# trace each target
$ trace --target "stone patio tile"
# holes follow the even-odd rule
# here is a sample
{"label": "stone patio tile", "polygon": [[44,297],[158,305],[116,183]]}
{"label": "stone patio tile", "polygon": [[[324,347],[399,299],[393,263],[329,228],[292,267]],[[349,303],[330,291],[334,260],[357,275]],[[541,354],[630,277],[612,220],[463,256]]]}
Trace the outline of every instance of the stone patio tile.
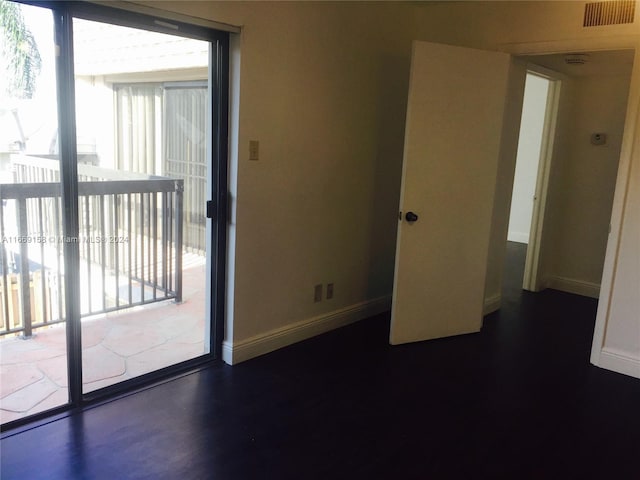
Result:
{"label": "stone patio tile", "polygon": [[68,386],[67,368],[67,359],[66,355],[40,361],[36,363],[37,367],[52,381],[60,387],[65,388]]}
{"label": "stone patio tile", "polygon": [[135,307],[125,312],[111,313],[109,315],[109,320],[114,326],[123,325],[127,326],[133,324],[145,327],[149,326],[153,326],[157,323],[158,319],[171,314],[172,310],[169,309],[175,308],[175,304],[171,301],[164,301],[158,303],[146,305],[143,307]]}
{"label": "stone patio tile", "polygon": [[0,383],[0,398],[4,398],[38,381],[43,378],[44,374],[32,365],[23,365],[4,365],[0,366],[0,375],[2,379]]}
{"label": "stone patio tile", "polygon": [[[108,378],[118,377],[125,373],[125,364],[123,359],[109,350],[100,345],[83,349],[83,383],[90,383],[102,380]],[[67,366],[66,356],[37,363],[41,371],[60,387],[64,388],[68,387]]]}
{"label": "stone patio tile", "polygon": [[130,377],[126,372],[125,374],[115,377],[104,379],[94,382],[89,383],[85,382],[83,384],[83,392],[86,393],[91,392],[129,379]]}
{"label": "stone patio tile", "polygon": [[183,315],[189,315],[198,316],[198,318],[203,317],[205,310],[205,305],[204,300],[200,301],[196,299],[192,298],[187,298],[183,303],[179,305],[179,313]]}
{"label": "stone patio tile", "polygon": [[40,348],[42,349],[19,353],[15,353],[1,356],[0,364],[5,365],[24,363],[35,363],[42,360],[54,358],[62,356],[66,356],[66,352],[64,349],[56,348]]}
{"label": "stone patio tile", "polygon": [[185,315],[180,313],[177,313],[161,319],[157,322],[155,327],[159,333],[167,339],[171,339],[188,332],[200,337],[201,342],[204,337],[204,322],[192,316]]}
{"label": "stone patio tile", "polygon": [[0,355],[4,355],[6,353],[16,353],[27,352],[44,348],[41,344],[37,342],[35,338],[27,339],[20,338],[15,336],[5,338],[0,341]]}
{"label": "stone patio tile", "polygon": [[204,293],[205,285],[205,277],[203,271],[201,278],[201,282],[195,282],[188,284],[184,284],[183,289],[183,298],[191,298]]}
{"label": "stone patio tile", "polygon": [[183,333],[173,338],[172,341],[181,344],[194,344],[199,343],[203,344],[205,332],[204,331],[204,325],[202,322],[198,322],[192,329],[187,330],[183,330]]}
{"label": "stone patio tile", "polygon": [[83,383],[90,383],[109,378],[121,376],[125,373],[125,364],[124,359],[114,353],[101,345],[100,345],[83,350]]}
{"label": "stone patio tile", "polygon": [[59,324],[50,327],[37,330],[34,340],[43,345],[66,348],[66,326],[63,324]]}
{"label": "stone patio tile", "polygon": [[104,340],[102,344],[115,353],[124,357],[134,355],[159,345],[165,343],[165,338],[158,332],[156,328],[148,327],[140,327],[137,325],[129,326],[114,326]]}
{"label": "stone patio tile", "polygon": [[35,406],[28,412],[29,415],[41,412],[57,407],[67,404],[69,400],[67,388],[58,388],[51,395]]}
{"label": "stone patio tile", "polygon": [[130,357],[126,360],[127,368],[127,372],[132,378],[183,361],[202,355],[204,351],[203,344],[187,344],[167,343]]}
{"label": "stone patio tile", "polygon": [[57,387],[49,378],[44,377],[38,381],[27,386],[3,398],[0,403],[0,408],[15,412],[27,412],[44,400],[57,391]]}
{"label": "stone patio tile", "polygon": [[0,423],[4,424],[5,423],[25,417],[27,415],[23,412],[14,412],[6,410],[0,409]]}
{"label": "stone patio tile", "polygon": [[98,320],[82,321],[82,348],[88,348],[100,344],[104,339],[112,327],[112,323],[107,319],[96,319]]}
{"label": "stone patio tile", "polygon": [[43,344],[34,339],[28,339],[11,338],[0,341],[0,365],[4,365],[20,363],[34,363],[42,359],[55,357],[66,354],[65,348],[60,347],[54,347]]}

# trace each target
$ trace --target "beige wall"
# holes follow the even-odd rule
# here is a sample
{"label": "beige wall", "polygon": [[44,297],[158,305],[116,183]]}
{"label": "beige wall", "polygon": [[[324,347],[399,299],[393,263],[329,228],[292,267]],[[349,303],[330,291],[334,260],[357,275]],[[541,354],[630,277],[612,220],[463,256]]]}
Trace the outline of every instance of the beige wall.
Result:
{"label": "beige wall", "polygon": [[[414,38],[519,53],[521,42],[547,42],[572,38],[578,46],[585,39],[604,46],[620,37],[638,37],[638,24],[615,27],[582,29],[582,2],[388,2],[311,3],[233,2],[146,2],[154,7],[242,26],[239,95],[237,202],[234,206],[235,268],[232,337],[226,339],[232,346],[331,312],[389,294],[391,290],[410,48]],[[336,299],[313,304],[313,284],[334,281]],[[261,161],[253,162],[247,160],[249,140],[260,140]]]}
{"label": "beige wall", "polygon": [[[598,295],[601,280],[622,141],[630,80],[630,76],[615,76],[600,75],[588,77],[574,77],[563,82],[562,90],[564,111],[560,112],[561,116],[560,134],[556,141],[558,155],[552,160],[548,209],[549,215],[545,227],[547,234],[543,248],[545,253],[546,265],[543,274],[543,282],[552,287],[585,294]],[[608,135],[607,145],[595,146],[590,143],[590,134],[602,131]]]}
{"label": "beige wall", "polygon": [[[241,56],[239,98],[238,175],[233,233],[236,239],[234,264],[233,337],[226,340],[236,343],[390,294],[393,280],[393,266],[411,36],[398,41],[402,46],[386,45],[390,34],[377,30],[385,25],[385,17],[373,18],[371,24],[360,25],[356,7],[337,4],[223,4],[194,3],[179,9],[183,12],[243,26],[240,44]],[[335,283],[335,298],[313,303],[313,285],[330,282]],[[249,140],[260,140],[260,160],[252,163],[247,159]]]}

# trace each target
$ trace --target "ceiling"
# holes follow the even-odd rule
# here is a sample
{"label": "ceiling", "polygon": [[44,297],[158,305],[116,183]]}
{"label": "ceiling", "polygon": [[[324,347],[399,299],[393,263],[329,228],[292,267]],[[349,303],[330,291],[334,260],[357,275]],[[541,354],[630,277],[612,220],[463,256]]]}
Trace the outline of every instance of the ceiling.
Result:
{"label": "ceiling", "polygon": [[565,56],[568,54],[559,54],[528,56],[524,58],[529,62],[569,76],[621,75],[631,75],[634,55],[634,50],[618,50],[614,51],[581,52],[579,53],[588,55],[588,61],[582,65],[569,65],[565,63]]}

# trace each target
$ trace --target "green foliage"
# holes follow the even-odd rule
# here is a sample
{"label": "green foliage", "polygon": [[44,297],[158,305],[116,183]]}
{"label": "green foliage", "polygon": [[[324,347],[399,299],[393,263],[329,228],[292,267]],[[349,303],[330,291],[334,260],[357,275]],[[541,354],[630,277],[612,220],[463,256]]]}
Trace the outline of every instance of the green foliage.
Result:
{"label": "green foliage", "polygon": [[0,0],[0,25],[1,51],[2,57],[1,61],[2,73],[5,78],[5,93],[14,98],[31,98],[34,92],[36,80],[41,70],[41,58],[34,37],[25,24],[20,5],[7,0]]}

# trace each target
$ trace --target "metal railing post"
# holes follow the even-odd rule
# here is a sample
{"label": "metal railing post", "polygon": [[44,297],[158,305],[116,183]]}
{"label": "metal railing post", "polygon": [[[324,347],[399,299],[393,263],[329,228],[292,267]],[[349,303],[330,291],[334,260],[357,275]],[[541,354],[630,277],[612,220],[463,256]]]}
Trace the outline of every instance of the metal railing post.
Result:
{"label": "metal railing post", "polygon": [[0,268],[2,271],[2,275],[0,276],[2,295],[0,302],[3,306],[2,313],[4,319],[3,326],[3,330],[0,334],[3,334],[7,332],[11,329],[9,311],[10,278],[8,274],[8,267],[7,252],[5,243],[4,224],[4,201],[0,196]]}
{"label": "metal railing post", "polygon": [[21,310],[24,338],[32,338],[31,298],[30,291],[30,280],[28,242],[28,224],[26,198],[19,198],[16,203],[18,211],[18,237],[20,256],[21,301]]}
{"label": "metal railing post", "polygon": [[176,303],[182,303],[182,264],[183,230],[183,202],[184,184],[183,180],[175,180],[175,194],[176,198],[175,207],[175,244],[176,248],[175,257],[175,299]]}

